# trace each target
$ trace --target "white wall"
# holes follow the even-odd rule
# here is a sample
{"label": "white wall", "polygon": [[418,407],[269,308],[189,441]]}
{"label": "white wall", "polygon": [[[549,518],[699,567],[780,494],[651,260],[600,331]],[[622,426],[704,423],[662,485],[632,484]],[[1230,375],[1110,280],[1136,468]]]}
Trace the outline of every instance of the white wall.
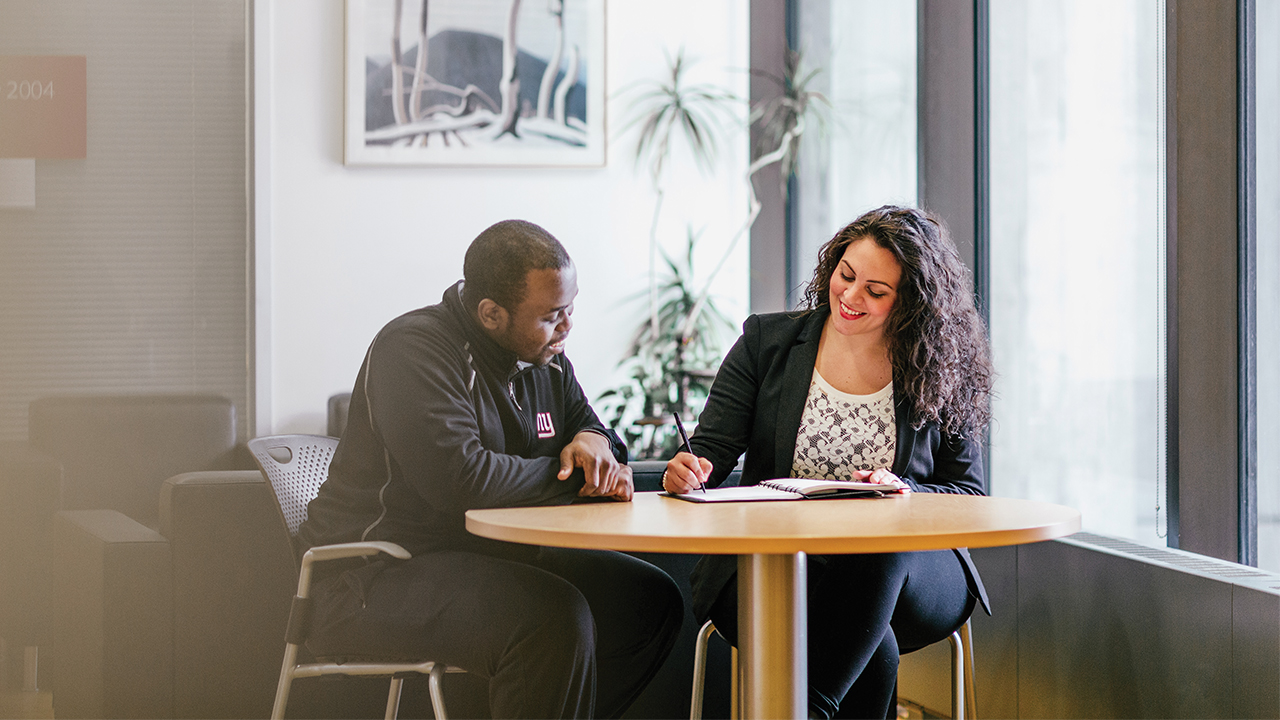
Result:
{"label": "white wall", "polygon": [[[580,291],[568,351],[588,395],[594,397],[609,384],[628,337],[645,309],[623,299],[646,288],[647,239],[654,198],[645,175],[634,171],[630,158],[635,132],[617,137],[629,104],[623,86],[665,76],[664,49],[696,58],[689,80],[722,84],[740,97],[747,96],[748,4],[731,0],[614,0],[607,4],[607,82],[610,143],[606,167],[593,169],[347,167],[342,164],[344,7],[342,0],[260,0],[255,10],[256,260],[256,434],[324,431],[326,397],[350,389],[368,343],[385,322],[408,310],[438,301],[444,288],[460,278],[463,253],[471,239],[492,222],[518,217],[543,225],[565,244],[578,266]],[[745,215],[746,134],[735,129],[722,147],[720,168],[711,176],[701,174],[683,149],[677,149],[663,213],[662,234],[673,249],[683,242],[685,224],[705,229],[697,264],[708,273]],[[746,316],[747,250],[744,239],[717,280],[717,290],[735,322]]]}

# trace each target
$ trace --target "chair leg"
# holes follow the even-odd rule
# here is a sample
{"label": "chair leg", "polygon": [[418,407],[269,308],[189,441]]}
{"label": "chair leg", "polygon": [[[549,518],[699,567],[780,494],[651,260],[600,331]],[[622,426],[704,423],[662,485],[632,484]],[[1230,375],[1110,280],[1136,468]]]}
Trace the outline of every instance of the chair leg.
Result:
{"label": "chair leg", "polygon": [[271,716],[272,720],[282,720],[288,701],[298,649],[297,644],[289,643],[286,647]]}
{"label": "chair leg", "polygon": [[[708,648],[711,635],[716,630],[714,625],[709,619],[699,631],[695,646],[693,685],[691,695],[691,720],[700,720],[702,716]],[[731,669],[730,682],[730,720],[739,720],[742,703],[739,693],[742,686],[740,675],[738,647],[730,646]]]}
{"label": "chair leg", "polygon": [[730,708],[729,720],[740,720],[741,716],[741,708],[744,703],[743,699],[740,694],[743,685],[741,681],[739,661],[739,651],[737,646],[730,647],[731,669]]}
{"label": "chair leg", "polygon": [[385,720],[396,720],[401,696],[401,691],[403,682],[402,678],[393,676],[391,679],[385,715]]}
{"label": "chair leg", "polygon": [[447,720],[447,716],[444,703],[441,682],[445,672],[446,666],[442,664],[434,664],[429,676],[429,693],[434,714],[436,720]]}
{"label": "chair leg", "polygon": [[959,631],[965,647],[965,671],[966,703],[967,717],[971,720],[978,717],[978,712],[976,706],[976,675],[974,667],[974,647],[970,623],[966,621]]}
{"label": "chair leg", "polygon": [[708,647],[710,637],[715,628],[709,619],[701,628],[696,639],[690,713],[691,720],[699,720],[702,716],[706,667]]}
{"label": "chair leg", "polygon": [[[972,637],[970,624],[967,620],[963,626],[949,637],[952,653],[952,696],[954,720],[973,720],[976,716],[976,694],[974,682]],[[700,630],[696,638],[690,720],[700,720],[702,715],[707,655],[710,637],[715,628],[711,621],[707,621]],[[730,719],[738,720],[741,699],[739,695],[740,681],[737,647],[731,647]],[[443,719],[442,708],[437,710],[437,717]],[[436,696],[433,691],[433,708]],[[434,669],[431,680],[435,680]]]}
{"label": "chair leg", "polygon": [[965,661],[964,642],[958,630],[949,637],[952,653],[952,692],[953,712],[952,717],[956,720],[965,720]]}

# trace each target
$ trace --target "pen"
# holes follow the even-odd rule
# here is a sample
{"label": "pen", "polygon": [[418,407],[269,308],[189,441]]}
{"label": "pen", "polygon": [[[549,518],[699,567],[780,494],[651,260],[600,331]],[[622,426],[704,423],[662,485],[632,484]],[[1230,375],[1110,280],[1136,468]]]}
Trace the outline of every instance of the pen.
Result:
{"label": "pen", "polygon": [[[683,442],[684,450],[692,455],[693,453],[688,436],[684,428],[678,413],[672,413],[675,420],[676,426],[680,436]],[[705,488],[700,479],[699,487],[704,493],[706,492]]]}

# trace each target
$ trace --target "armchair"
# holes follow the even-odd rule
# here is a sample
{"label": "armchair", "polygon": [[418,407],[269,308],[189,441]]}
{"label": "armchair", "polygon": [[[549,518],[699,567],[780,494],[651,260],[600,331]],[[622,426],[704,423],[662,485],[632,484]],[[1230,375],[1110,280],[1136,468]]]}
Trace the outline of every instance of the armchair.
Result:
{"label": "armchair", "polygon": [[10,640],[44,647],[40,682],[53,690],[58,717],[168,717],[174,715],[172,548],[158,531],[160,486],[166,478],[184,471],[253,466],[251,460],[237,446],[235,408],[228,399],[209,395],[92,395],[42,398],[29,405],[28,441],[0,448],[0,512],[4,519],[4,560],[0,562],[0,615],[12,619],[1,628]]}

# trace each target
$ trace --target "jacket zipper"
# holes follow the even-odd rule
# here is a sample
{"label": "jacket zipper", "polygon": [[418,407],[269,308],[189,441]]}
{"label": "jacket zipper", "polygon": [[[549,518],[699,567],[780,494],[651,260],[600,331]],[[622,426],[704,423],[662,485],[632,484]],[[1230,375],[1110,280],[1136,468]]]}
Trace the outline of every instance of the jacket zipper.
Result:
{"label": "jacket zipper", "polygon": [[533,440],[532,433],[522,407],[517,398],[514,389],[514,383],[511,379],[508,383],[508,390],[511,400],[518,410],[517,415],[524,437],[525,446],[531,446]]}

